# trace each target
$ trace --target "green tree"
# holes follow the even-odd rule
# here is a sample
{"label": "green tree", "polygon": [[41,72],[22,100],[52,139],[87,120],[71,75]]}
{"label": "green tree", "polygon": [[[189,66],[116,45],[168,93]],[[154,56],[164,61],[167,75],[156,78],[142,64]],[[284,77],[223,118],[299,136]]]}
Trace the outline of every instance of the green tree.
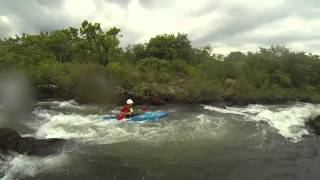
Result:
{"label": "green tree", "polygon": [[101,25],[99,23],[95,23],[93,24],[85,20],[82,24],[81,28],[80,29],[80,33],[84,38],[88,44],[87,47],[86,45],[82,45],[82,47],[86,47],[88,48],[88,50],[98,54],[100,64],[106,66],[107,64],[108,66],[110,53],[111,53],[117,49],[119,44],[119,40],[117,36],[121,30],[115,27],[114,27],[105,32],[101,29]]}
{"label": "green tree", "polygon": [[187,61],[191,59],[193,54],[191,43],[186,34],[182,34],[178,33],[177,36],[170,34],[159,35],[155,37],[150,39],[146,46],[146,53],[148,57],[152,57],[160,59],[166,59],[170,60],[177,59],[182,59]]}

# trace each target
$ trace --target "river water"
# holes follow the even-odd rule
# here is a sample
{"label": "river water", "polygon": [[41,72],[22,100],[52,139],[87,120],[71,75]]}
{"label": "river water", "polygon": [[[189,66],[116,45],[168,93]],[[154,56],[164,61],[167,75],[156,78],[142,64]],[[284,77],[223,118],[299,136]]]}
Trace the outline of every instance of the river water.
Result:
{"label": "river water", "polygon": [[150,110],[160,110],[169,112],[170,116],[156,121],[139,123],[101,120],[101,115],[116,113],[118,107],[108,106],[80,105],[73,101],[51,101],[49,102],[39,102],[37,107],[31,114],[27,115],[13,127],[24,136],[33,136],[39,138],[61,138],[68,139],[73,142],[71,146],[64,149],[63,153],[46,157],[36,157],[21,155],[13,155],[0,160],[0,173],[3,179],[80,179],[145,180],[160,180],[165,179],[180,180],[211,180],[215,179],[222,180],[316,180],[320,179],[320,139],[311,132],[304,124],[305,120],[320,114],[320,105],[301,103],[282,105],[251,105],[244,107],[229,107],[225,109],[204,105],[169,105],[161,107],[150,107]]}

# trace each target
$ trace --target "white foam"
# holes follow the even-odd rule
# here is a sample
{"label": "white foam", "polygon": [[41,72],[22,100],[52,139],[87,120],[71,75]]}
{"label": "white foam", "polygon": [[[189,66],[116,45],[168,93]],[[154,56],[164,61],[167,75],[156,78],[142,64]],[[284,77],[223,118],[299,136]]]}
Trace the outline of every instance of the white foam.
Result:
{"label": "white foam", "polygon": [[119,114],[120,112],[120,110],[118,109],[115,109],[111,110],[111,113],[114,114]]}
{"label": "white foam", "polygon": [[204,114],[201,114],[196,117],[200,119],[199,124],[205,126],[207,126],[209,124],[213,124],[217,126],[218,128],[222,128],[224,125],[226,121],[224,121],[221,119],[215,120],[214,122],[211,118],[213,117],[209,116],[208,116]]}
{"label": "white foam", "polygon": [[225,108],[227,109],[215,107],[213,106],[203,105],[204,109],[212,111],[215,111],[220,113],[229,114],[245,115],[247,114],[237,111],[233,110],[228,107]]}
{"label": "white foam", "polygon": [[68,101],[50,101],[40,102],[37,104],[42,105],[49,105],[54,108],[69,108],[82,110],[89,109],[93,108],[93,106],[85,105],[80,105],[74,100],[70,100]]}
{"label": "white foam", "polygon": [[1,170],[5,172],[5,177],[4,175],[3,180],[7,180],[20,179],[24,177],[33,177],[38,174],[42,172],[54,171],[55,170],[63,164],[68,161],[68,156],[64,154],[60,154],[60,155],[51,156],[43,157],[44,158],[36,157],[32,156],[18,155],[12,159],[12,160],[2,164],[1,168],[0,166],[0,172]]}
{"label": "white foam", "polygon": [[320,105],[316,105],[305,103],[300,103],[298,104],[292,105],[285,107],[278,106],[258,105],[250,105],[246,107],[241,107],[243,108],[237,107],[229,108],[226,110],[219,108],[212,107],[208,106],[205,106],[205,109],[213,110],[222,113],[238,114],[238,113],[246,115],[246,120],[253,121],[264,121],[268,123],[272,127],[276,129],[278,133],[294,142],[298,142],[302,139],[303,135],[307,135],[309,133],[305,126],[305,121],[320,114]]}
{"label": "white foam", "polygon": [[[100,115],[92,115],[70,114],[59,113],[55,111],[39,110],[34,112],[41,120],[37,126],[35,135],[39,138],[54,138],[75,139],[78,141],[87,143],[88,142],[96,144],[109,144],[129,141],[131,140],[143,143],[153,143],[151,144],[167,142],[169,139],[181,137],[176,137],[177,131],[183,131],[183,133],[192,134],[194,133],[186,131],[182,126],[192,126],[191,128],[195,129],[201,127],[206,127],[206,124],[212,124],[214,121],[207,119],[195,119],[195,117],[190,117],[193,121],[187,120],[186,122],[178,121],[174,121],[172,122],[168,121],[164,124],[160,121],[149,123],[123,122],[115,120],[116,121],[103,120]],[[203,131],[214,132],[207,128],[203,128]],[[213,124],[214,128],[219,125]]]}
{"label": "white foam", "polygon": [[[61,113],[60,113],[56,115],[52,115],[48,114],[44,115],[40,114],[40,116],[45,117],[49,120],[42,125],[41,125],[36,133],[37,138],[38,137],[45,138],[69,138],[67,139],[74,138],[85,138],[93,136],[95,136],[95,129],[94,129],[97,124],[95,124],[100,122],[98,122],[93,121],[98,117],[94,116],[83,116],[75,114],[66,115]],[[100,121],[101,124],[104,121]]]}
{"label": "white foam", "polygon": [[72,100],[68,101],[57,102],[60,108],[61,107],[70,107],[75,108],[73,107],[78,107],[79,105],[76,101]]}
{"label": "white foam", "polygon": [[190,124],[194,127],[195,127],[195,134],[200,136],[204,136],[208,135],[218,137],[218,136],[222,136],[222,131],[225,131],[225,127],[224,126],[226,122],[222,119],[213,119],[213,117],[212,116],[208,116],[204,114],[201,114],[196,117],[201,120],[199,121],[195,121],[194,124]]}
{"label": "white foam", "polygon": [[109,121],[103,120],[101,116],[97,115],[88,115],[70,114],[66,114],[60,113],[56,114],[48,112],[39,111],[37,115],[42,118],[46,119],[38,128],[36,132],[36,136],[40,138],[54,138],[75,139],[86,142],[91,142],[101,144],[108,144],[116,142],[128,141],[129,139],[133,139],[137,140],[142,139],[148,140],[151,136],[155,137],[155,133],[161,128],[157,127],[153,127],[145,126],[140,123],[122,123],[119,121]]}
{"label": "white foam", "polygon": [[320,113],[320,109],[316,105],[306,104],[301,104],[297,105],[285,108],[276,108],[272,110],[270,110],[266,109],[261,111],[256,115],[251,118],[253,120],[258,120],[258,121],[262,120],[268,122],[269,125],[277,129],[279,133],[285,137],[292,139],[293,142],[297,142],[301,140],[303,135],[305,135],[309,134],[309,133],[305,126],[305,121],[306,121],[310,118],[315,116]]}
{"label": "white foam", "polygon": [[236,107],[229,107],[227,108],[233,111],[242,113],[246,114],[250,114],[254,115],[262,111],[267,108],[269,108],[269,106],[257,105],[249,105],[244,108]]}

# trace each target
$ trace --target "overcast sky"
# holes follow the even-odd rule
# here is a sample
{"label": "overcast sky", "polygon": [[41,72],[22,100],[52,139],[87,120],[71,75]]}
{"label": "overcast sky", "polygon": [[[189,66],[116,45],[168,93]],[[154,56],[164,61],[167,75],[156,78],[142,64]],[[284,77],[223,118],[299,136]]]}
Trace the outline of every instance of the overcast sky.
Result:
{"label": "overcast sky", "polygon": [[211,45],[216,53],[221,53],[225,54],[231,51],[254,51],[261,47],[268,47],[272,45],[285,45],[291,49],[299,51],[305,51],[320,54],[320,0],[0,0],[0,37],[4,37],[25,32],[30,33],[53,30],[70,26],[79,27],[80,23],[86,19],[93,22],[100,22],[105,29],[116,25],[121,29],[123,36],[121,40],[122,47],[128,44],[146,42],[149,38],[158,34],[183,32],[188,34],[194,46],[199,47]]}

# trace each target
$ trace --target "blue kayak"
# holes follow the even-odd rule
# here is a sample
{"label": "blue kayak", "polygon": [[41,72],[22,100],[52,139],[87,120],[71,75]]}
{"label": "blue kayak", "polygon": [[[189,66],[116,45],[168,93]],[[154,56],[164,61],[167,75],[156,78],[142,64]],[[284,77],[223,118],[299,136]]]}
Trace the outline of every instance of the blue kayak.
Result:
{"label": "blue kayak", "polygon": [[[150,121],[157,120],[164,117],[168,116],[169,114],[168,112],[158,111],[154,112],[145,112],[141,114],[140,114],[134,116],[125,118],[126,121]],[[106,120],[117,120],[116,115],[105,115],[101,117]]]}

